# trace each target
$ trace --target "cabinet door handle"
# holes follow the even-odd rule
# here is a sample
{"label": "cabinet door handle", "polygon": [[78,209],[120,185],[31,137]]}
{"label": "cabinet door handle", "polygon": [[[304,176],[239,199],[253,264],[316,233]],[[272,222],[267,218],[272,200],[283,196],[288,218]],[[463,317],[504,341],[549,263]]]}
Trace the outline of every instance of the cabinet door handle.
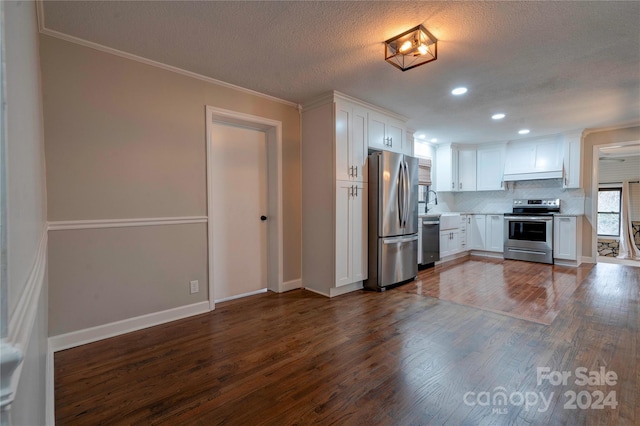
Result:
{"label": "cabinet door handle", "polygon": [[570,218],[560,218],[560,221],[570,221]]}
{"label": "cabinet door handle", "polygon": [[353,186],[351,186],[349,192],[349,196],[353,197]]}
{"label": "cabinet door handle", "polygon": [[355,176],[357,179],[358,175],[358,166],[355,166]]}
{"label": "cabinet door handle", "polygon": [[357,198],[358,194],[358,189],[357,185],[353,188],[355,188],[355,195]]}
{"label": "cabinet door handle", "polygon": [[389,144],[390,142],[389,146],[392,147],[393,145],[393,141],[392,137],[389,137]]}
{"label": "cabinet door handle", "polygon": [[452,190],[455,189],[455,182],[452,182]]}

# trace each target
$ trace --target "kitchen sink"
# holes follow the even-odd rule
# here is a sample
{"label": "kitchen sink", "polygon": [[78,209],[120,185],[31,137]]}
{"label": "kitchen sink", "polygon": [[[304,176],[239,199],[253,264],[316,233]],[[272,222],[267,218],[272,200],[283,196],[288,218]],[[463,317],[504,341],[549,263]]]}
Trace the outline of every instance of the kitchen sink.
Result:
{"label": "kitchen sink", "polygon": [[440,230],[460,228],[460,213],[442,213],[440,216]]}

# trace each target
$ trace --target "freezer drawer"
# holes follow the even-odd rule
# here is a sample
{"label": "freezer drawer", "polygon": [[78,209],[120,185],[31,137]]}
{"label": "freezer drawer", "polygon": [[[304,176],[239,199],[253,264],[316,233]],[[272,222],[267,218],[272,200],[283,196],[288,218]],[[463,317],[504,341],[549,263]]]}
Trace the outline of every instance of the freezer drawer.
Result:
{"label": "freezer drawer", "polygon": [[418,234],[403,236],[382,238],[378,239],[378,251],[379,255],[378,272],[378,286],[383,287],[403,282],[415,278],[418,271],[417,261],[418,241]]}

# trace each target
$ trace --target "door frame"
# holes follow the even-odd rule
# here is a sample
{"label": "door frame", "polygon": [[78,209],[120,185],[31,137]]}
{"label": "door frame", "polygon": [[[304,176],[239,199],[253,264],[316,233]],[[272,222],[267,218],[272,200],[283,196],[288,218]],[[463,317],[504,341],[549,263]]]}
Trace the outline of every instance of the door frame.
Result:
{"label": "door frame", "polygon": [[615,142],[616,141],[593,145],[592,150],[592,158],[591,201],[590,205],[591,209],[590,214],[586,215],[591,223],[591,238],[592,254],[593,264],[598,263],[598,237],[597,230],[598,196],[600,184],[599,183],[599,152],[600,148],[605,148],[609,146],[621,146],[637,144],[639,140],[631,140],[633,141]]}
{"label": "door frame", "polygon": [[267,165],[267,214],[268,218],[267,237],[267,289],[278,293],[283,291],[283,243],[282,192],[282,122],[271,119],[210,106],[206,106],[206,155],[207,189],[208,284],[209,307],[211,311],[215,309],[213,273],[215,267],[213,256],[213,243],[215,235],[215,225],[212,215],[213,208],[212,189],[214,184],[211,165],[215,154],[211,146],[211,138],[214,124],[236,126],[254,130],[264,132],[266,137]]}

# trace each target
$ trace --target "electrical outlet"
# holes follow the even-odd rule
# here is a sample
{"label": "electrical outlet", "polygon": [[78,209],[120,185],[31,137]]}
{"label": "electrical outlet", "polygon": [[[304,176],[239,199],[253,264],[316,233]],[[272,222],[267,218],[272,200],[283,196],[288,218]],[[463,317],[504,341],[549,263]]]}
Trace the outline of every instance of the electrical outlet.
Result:
{"label": "electrical outlet", "polygon": [[190,281],[190,292],[191,294],[198,293],[199,291],[199,281],[197,280],[193,280],[195,281]]}

